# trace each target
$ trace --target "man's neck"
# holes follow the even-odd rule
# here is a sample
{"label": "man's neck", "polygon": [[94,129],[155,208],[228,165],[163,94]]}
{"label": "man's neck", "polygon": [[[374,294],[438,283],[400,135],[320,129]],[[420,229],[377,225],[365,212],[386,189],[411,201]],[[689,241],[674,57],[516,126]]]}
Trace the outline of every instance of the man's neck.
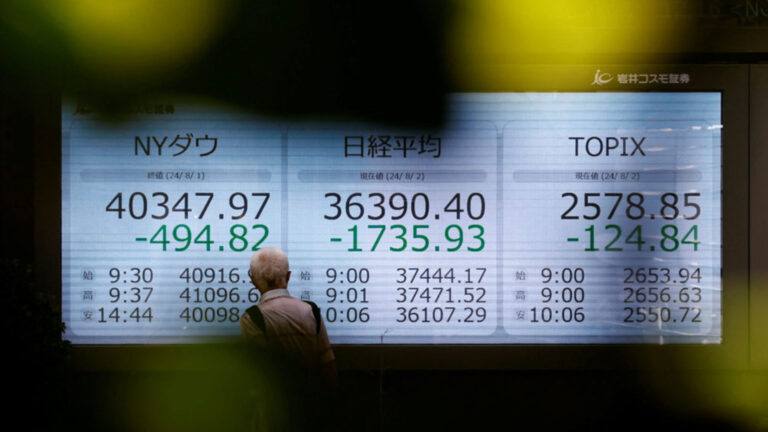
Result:
{"label": "man's neck", "polygon": [[274,288],[262,293],[261,300],[259,301],[267,301],[279,297],[290,297],[290,294],[286,288]]}
{"label": "man's neck", "polygon": [[261,294],[262,295],[263,295],[271,291],[282,289],[287,289],[287,286],[277,286],[275,287],[263,288],[257,287],[257,288]]}

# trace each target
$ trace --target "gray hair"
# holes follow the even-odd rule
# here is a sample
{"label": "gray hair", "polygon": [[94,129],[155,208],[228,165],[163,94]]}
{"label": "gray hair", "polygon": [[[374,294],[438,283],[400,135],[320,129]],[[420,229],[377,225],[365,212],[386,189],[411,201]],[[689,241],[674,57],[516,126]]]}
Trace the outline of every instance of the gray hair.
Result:
{"label": "gray hair", "polygon": [[289,265],[287,256],[281,249],[273,247],[266,247],[254,253],[250,261],[250,265],[251,281],[259,288],[259,282],[263,282],[267,288],[274,288],[280,285],[287,285],[286,277],[289,270]]}

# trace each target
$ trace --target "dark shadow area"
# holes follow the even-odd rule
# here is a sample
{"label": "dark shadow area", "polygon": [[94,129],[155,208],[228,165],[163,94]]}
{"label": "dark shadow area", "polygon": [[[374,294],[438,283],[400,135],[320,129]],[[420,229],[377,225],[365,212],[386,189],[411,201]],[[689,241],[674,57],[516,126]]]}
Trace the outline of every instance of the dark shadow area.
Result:
{"label": "dark shadow area", "polygon": [[[445,35],[450,29],[449,3],[428,1],[361,2],[288,0],[283,2],[222,1],[219,27],[195,54],[161,73],[96,72],[78,59],[66,27],[51,17],[44,8],[13,0],[0,8],[6,14],[0,22],[0,66],[5,73],[6,90],[22,98],[51,89],[77,95],[103,113],[118,115],[129,113],[133,106],[152,94],[182,94],[217,100],[271,116],[359,119],[401,124],[436,125],[443,117],[443,99],[449,85],[445,54]],[[143,31],[159,33],[158,37],[173,37],[135,22]],[[35,23],[35,29],[25,28],[25,23]],[[145,64],[150,71],[154,65]]]}
{"label": "dark shadow area", "polygon": [[[277,430],[399,431],[408,430],[502,430],[523,428],[547,431],[564,430],[626,430],[693,429],[707,431],[726,431],[759,430],[717,413],[705,412],[690,396],[684,388],[669,387],[670,398],[677,400],[675,407],[660,401],[657,394],[648,387],[646,375],[626,372],[435,372],[421,371],[385,372],[383,378],[377,372],[345,371],[340,374],[340,394],[323,414],[336,416],[323,426],[317,423],[306,425],[309,418],[298,400],[293,400],[279,421],[291,423],[293,427],[282,425]],[[253,395],[250,399],[240,376],[221,372],[175,372],[78,373],[73,378],[61,408],[68,430],[216,430],[248,430],[255,413]],[[269,397],[267,406],[275,406],[274,394]],[[167,399],[158,403],[158,391]],[[671,377],[671,381],[680,383],[679,377]],[[193,393],[192,389],[207,389]]]}

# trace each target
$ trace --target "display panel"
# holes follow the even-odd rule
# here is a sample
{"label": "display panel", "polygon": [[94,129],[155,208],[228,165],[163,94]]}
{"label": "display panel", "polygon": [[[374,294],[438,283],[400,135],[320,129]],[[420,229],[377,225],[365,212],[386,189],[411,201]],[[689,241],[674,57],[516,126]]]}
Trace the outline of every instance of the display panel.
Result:
{"label": "display panel", "polygon": [[365,124],[273,122],[211,105],[165,101],[142,107],[130,123],[102,124],[83,106],[65,103],[62,111],[62,304],[68,339],[78,343],[178,343],[210,341],[239,334],[238,316],[260,297],[246,276],[251,251],[270,244],[285,249],[292,263],[291,293],[320,305],[333,344],[697,343],[721,341],[721,94],[717,92],[655,93],[464,93],[450,97],[448,123],[440,130],[412,130]]}

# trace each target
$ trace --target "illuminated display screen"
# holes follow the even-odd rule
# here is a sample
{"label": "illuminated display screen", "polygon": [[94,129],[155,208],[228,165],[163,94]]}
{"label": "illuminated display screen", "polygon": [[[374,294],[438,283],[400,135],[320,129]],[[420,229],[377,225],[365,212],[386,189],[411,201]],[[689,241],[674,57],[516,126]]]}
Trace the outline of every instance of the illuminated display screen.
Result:
{"label": "illuminated display screen", "polygon": [[77,343],[197,343],[239,336],[239,316],[260,298],[247,276],[250,255],[261,246],[278,246],[288,252],[292,273],[289,289],[293,296],[319,304],[333,344],[721,343],[721,96],[720,92],[624,93],[457,93],[449,99],[447,124],[438,131],[336,122],[278,122],[211,105],[171,102],[142,106],[129,123],[101,123],[86,107],[65,103],[62,110],[62,309],[67,328],[65,337]]}

